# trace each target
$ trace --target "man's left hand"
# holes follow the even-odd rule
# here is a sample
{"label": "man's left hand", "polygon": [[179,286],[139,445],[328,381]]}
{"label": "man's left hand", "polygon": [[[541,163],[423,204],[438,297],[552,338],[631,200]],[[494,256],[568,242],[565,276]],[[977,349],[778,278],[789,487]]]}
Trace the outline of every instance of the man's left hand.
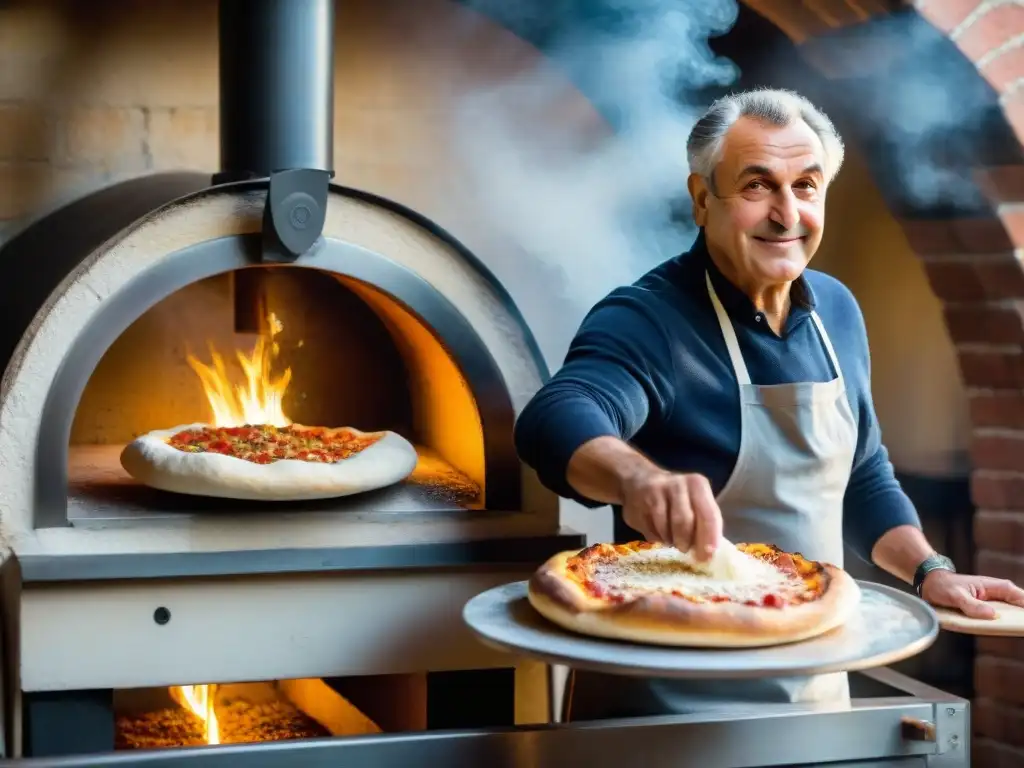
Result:
{"label": "man's left hand", "polygon": [[933,606],[958,609],[968,617],[983,619],[994,619],[997,611],[985,601],[1000,601],[1024,607],[1024,590],[1008,580],[989,577],[954,573],[949,571],[937,570],[928,573],[922,585],[921,594],[922,598]]}

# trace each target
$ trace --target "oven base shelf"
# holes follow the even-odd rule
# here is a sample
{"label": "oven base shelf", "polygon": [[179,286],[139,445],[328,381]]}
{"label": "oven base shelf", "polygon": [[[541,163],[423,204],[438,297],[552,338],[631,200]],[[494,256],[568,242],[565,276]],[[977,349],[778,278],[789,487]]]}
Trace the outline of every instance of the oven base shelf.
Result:
{"label": "oven base shelf", "polygon": [[67,513],[69,524],[77,528],[93,529],[184,522],[197,517],[216,515],[269,515],[273,514],[348,515],[370,512],[375,516],[388,515],[397,520],[403,517],[478,513],[482,508],[479,489],[467,478],[427,449],[417,446],[421,463],[407,481],[377,491],[325,500],[271,503],[222,499],[165,492],[150,488],[135,481],[120,465],[121,445],[85,445],[71,447],[69,452]]}

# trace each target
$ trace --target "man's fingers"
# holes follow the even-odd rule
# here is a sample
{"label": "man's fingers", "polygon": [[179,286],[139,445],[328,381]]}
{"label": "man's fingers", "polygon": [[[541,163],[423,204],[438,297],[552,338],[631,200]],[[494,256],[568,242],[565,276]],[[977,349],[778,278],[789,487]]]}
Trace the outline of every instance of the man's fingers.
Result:
{"label": "man's fingers", "polygon": [[693,550],[698,561],[706,561],[710,558],[719,544],[722,534],[722,516],[710,486],[705,478],[698,476],[691,479],[689,486],[689,492],[690,504],[694,518]]}
{"label": "man's fingers", "polygon": [[638,510],[624,506],[623,509],[623,518],[627,525],[641,535],[645,540],[653,542],[658,542],[660,538],[655,530],[651,528],[645,509]]}
{"label": "man's fingers", "polygon": [[682,552],[688,552],[692,546],[694,533],[694,516],[690,501],[685,484],[681,482],[675,482],[666,489],[667,505],[667,514],[669,521],[672,545]]}
{"label": "man's fingers", "polygon": [[982,584],[979,590],[979,597],[985,600],[996,600],[1024,607],[1024,590],[1009,580],[995,579],[986,579]]}
{"label": "man's fingers", "polygon": [[[645,509],[642,515],[649,533],[655,537],[653,541],[660,543],[671,544],[671,531],[668,518],[668,506],[663,494],[654,492],[645,498]],[[648,540],[652,540],[649,534]]]}
{"label": "man's fingers", "polygon": [[974,598],[965,588],[958,589],[954,597],[955,606],[966,616],[979,619],[992,619],[996,617],[996,611],[992,606],[985,602]]}

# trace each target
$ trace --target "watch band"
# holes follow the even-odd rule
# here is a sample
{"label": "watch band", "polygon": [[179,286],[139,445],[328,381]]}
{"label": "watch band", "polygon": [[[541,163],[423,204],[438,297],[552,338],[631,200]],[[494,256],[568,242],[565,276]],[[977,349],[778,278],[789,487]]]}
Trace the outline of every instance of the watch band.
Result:
{"label": "watch band", "polygon": [[952,561],[948,557],[937,554],[933,554],[927,558],[918,565],[913,578],[913,586],[916,593],[920,596],[923,583],[927,575],[932,572],[938,570],[943,570],[955,573],[956,569]]}

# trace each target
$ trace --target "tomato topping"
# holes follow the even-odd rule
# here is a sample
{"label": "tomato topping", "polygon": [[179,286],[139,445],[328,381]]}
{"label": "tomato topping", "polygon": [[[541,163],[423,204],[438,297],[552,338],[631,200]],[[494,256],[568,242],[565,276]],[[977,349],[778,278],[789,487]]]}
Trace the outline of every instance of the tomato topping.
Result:
{"label": "tomato topping", "polygon": [[784,603],[781,597],[775,594],[769,594],[764,596],[761,604],[765,607],[774,608],[783,608]]}
{"label": "tomato topping", "polygon": [[319,463],[331,463],[348,459],[376,442],[376,438],[362,438],[350,433],[328,434],[325,429],[297,430],[290,427],[279,428],[263,425],[245,425],[240,427],[208,428],[184,430],[167,439],[168,444],[182,451],[193,453],[206,451],[231,456],[256,463],[265,464],[280,460],[295,459]]}

